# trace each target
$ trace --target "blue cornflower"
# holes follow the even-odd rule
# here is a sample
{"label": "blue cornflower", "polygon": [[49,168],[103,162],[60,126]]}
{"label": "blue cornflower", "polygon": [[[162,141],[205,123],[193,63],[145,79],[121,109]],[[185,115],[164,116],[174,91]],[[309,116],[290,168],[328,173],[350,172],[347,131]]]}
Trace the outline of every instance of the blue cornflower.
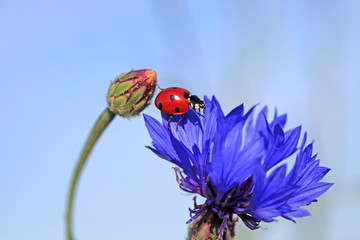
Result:
{"label": "blue cornflower", "polygon": [[[294,218],[308,216],[309,212],[301,207],[316,202],[316,198],[323,194],[333,184],[320,182],[330,169],[325,167],[319,167],[319,161],[313,153],[313,143],[306,145],[306,132],[303,137],[302,142],[298,144],[300,138],[301,126],[285,131],[286,115],[278,116],[276,111],[272,121],[268,121],[266,106],[255,119],[253,110],[255,106],[245,113],[243,105],[238,106],[225,117],[216,98],[209,99],[205,97],[207,107],[204,118],[200,117],[191,109],[186,113],[177,130],[175,130],[178,117],[174,116],[170,125],[170,132],[167,127],[169,116],[162,113],[162,124],[148,115],[144,115],[145,123],[153,142],[153,147],[147,147],[160,157],[178,166],[175,170],[178,183],[181,189],[187,192],[198,194],[206,198],[205,202],[190,209],[190,219],[188,223],[198,218],[216,217],[220,223],[221,236],[228,229],[233,227],[235,222],[234,215],[240,217],[245,225],[253,230],[259,228],[260,221],[271,222],[276,217],[280,216],[295,222]],[[295,153],[297,160],[287,174],[287,164],[282,162]]]}

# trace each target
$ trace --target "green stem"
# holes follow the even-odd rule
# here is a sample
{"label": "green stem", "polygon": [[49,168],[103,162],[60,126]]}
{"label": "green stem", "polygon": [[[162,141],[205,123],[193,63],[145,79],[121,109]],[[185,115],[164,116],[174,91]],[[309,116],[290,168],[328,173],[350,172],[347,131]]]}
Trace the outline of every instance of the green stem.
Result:
{"label": "green stem", "polygon": [[85,145],[79,158],[74,172],[72,178],[70,190],[68,197],[67,208],[66,221],[68,240],[73,240],[72,227],[72,210],[74,197],[79,177],[89,155],[93,147],[100,136],[105,129],[113,119],[116,115],[107,108],[103,112],[99,117],[94,125]]}

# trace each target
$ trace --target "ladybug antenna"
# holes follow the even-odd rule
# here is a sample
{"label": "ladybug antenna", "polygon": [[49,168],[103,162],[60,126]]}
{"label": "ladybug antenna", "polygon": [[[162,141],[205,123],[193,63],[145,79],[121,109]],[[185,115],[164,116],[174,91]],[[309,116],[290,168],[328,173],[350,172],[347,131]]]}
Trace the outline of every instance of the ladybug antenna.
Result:
{"label": "ladybug antenna", "polygon": [[165,89],[161,88],[158,84],[157,87],[157,88],[162,91],[163,90]]}

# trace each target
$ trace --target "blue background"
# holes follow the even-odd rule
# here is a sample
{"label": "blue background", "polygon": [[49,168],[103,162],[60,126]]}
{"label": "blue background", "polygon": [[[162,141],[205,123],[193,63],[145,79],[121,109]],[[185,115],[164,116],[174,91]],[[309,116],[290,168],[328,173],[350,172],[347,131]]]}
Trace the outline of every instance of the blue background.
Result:
{"label": "blue background", "polygon": [[[64,217],[68,185],[77,157],[94,122],[106,106],[105,97],[109,83],[118,75],[133,69],[150,68],[156,70],[160,87],[181,86],[198,95],[216,95],[226,113],[244,101],[247,110],[256,103],[267,104],[271,111],[277,107],[280,113],[288,113],[288,129],[301,124],[315,144],[322,165],[333,169],[324,180],[337,183],[314,204],[308,208],[314,216],[299,219],[297,225],[281,218],[278,223],[262,224],[262,230],[249,231],[240,223],[237,229],[238,239],[330,239],[356,239],[360,236],[357,219],[360,214],[360,147],[359,143],[360,125],[360,67],[360,5],[359,1],[212,1],[177,0],[171,1],[89,1],[2,1],[0,5],[0,239],[11,240],[35,239],[44,240],[65,238]],[[141,117],[126,120],[117,117],[108,128],[96,146],[81,178],[75,205],[75,234],[78,239],[167,239],[182,240],[187,232],[188,208],[192,206],[192,196],[181,191],[176,183],[171,164],[160,159],[144,147],[151,142]],[[152,105],[144,112],[160,119],[159,111]]]}

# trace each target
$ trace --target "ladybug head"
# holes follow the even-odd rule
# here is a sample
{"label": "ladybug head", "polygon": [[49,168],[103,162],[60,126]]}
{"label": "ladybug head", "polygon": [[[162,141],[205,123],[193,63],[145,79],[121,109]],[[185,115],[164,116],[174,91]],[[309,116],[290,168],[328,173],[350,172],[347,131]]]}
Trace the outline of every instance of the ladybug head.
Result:
{"label": "ladybug head", "polygon": [[197,96],[195,95],[191,95],[190,98],[190,105],[192,108],[194,110],[202,108],[204,110],[206,109],[206,105],[204,101]]}

